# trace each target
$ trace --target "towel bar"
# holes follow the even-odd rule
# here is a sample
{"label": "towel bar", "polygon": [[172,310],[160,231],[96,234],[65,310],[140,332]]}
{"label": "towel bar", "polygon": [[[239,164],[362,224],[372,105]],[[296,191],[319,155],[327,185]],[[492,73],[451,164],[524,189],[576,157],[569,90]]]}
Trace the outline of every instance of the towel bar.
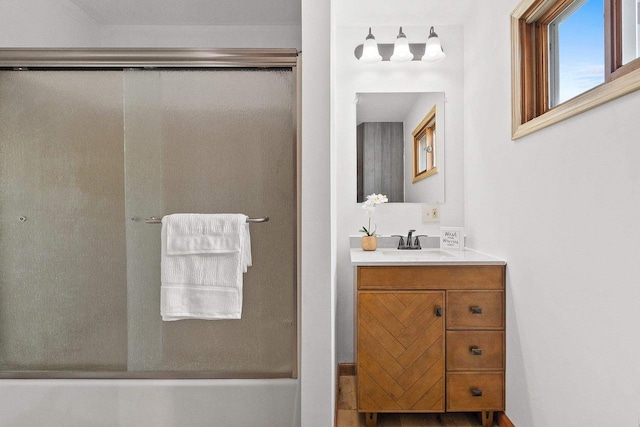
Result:
{"label": "towel bar", "polygon": [[[249,223],[260,223],[267,222],[269,221],[269,217],[264,217],[260,218],[247,218],[246,222]],[[154,216],[145,219],[145,223],[150,224],[161,224],[161,218],[153,217]]]}

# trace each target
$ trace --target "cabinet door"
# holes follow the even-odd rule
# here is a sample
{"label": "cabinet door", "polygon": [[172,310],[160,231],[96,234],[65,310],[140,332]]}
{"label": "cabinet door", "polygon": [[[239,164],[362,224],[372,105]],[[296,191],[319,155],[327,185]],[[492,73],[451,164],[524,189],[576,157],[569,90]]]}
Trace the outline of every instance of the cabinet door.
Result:
{"label": "cabinet door", "polygon": [[444,291],[405,292],[401,291],[390,292],[362,291],[358,293],[357,311],[357,364],[358,410],[363,412],[444,412],[444,324],[443,317]]}

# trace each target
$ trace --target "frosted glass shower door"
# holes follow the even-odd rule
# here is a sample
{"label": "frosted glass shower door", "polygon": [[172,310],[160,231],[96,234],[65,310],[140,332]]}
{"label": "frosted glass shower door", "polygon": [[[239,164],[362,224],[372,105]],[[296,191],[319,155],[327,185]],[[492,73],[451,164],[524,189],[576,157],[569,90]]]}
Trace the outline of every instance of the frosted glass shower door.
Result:
{"label": "frosted glass shower door", "polygon": [[0,371],[17,372],[42,371],[121,371],[127,369],[127,290],[124,221],[124,177],[122,79],[122,71],[0,71]]}
{"label": "frosted glass shower door", "polygon": [[[291,69],[253,70],[216,70],[188,71],[124,71],[125,196],[126,200],[128,371],[152,371],[195,372],[214,377],[289,377],[294,374],[296,353],[296,75]],[[160,315],[160,225],[144,223],[145,218],[160,217],[172,213],[243,213],[251,217],[270,217],[270,222],[251,225],[253,265],[244,276],[244,303],[241,320],[189,320],[162,322]]]}
{"label": "frosted glass shower door", "polygon": [[[75,70],[25,71],[0,71],[0,378],[255,378],[288,377],[296,375],[296,79],[292,68],[272,69],[146,70],[79,71]],[[251,225],[253,265],[244,276],[244,302],[241,320],[162,322],[160,312],[160,225],[144,223],[147,218],[182,212],[207,213],[243,213],[251,217],[270,217],[270,222]]]}

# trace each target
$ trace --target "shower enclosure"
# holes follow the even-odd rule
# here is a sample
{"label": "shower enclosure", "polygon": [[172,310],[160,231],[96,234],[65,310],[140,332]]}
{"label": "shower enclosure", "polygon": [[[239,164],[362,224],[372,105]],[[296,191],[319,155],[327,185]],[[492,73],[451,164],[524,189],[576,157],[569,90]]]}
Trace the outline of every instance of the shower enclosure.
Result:
{"label": "shower enclosure", "polygon": [[[0,180],[0,378],[184,378],[252,379],[297,378],[297,362],[297,55],[295,50],[228,51],[80,51],[2,51],[0,58]],[[160,226],[147,219],[172,213],[244,213],[251,217],[270,217],[268,222],[251,224],[253,265],[244,276],[244,302],[241,320],[162,322],[160,315]]]}

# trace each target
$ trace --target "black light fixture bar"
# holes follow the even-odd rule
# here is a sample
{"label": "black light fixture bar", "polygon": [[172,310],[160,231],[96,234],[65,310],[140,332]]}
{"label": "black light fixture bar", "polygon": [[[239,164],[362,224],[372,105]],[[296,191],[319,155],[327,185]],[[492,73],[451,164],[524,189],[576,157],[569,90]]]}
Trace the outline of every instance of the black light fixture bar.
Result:
{"label": "black light fixture bar", "polygon": [[[411,52],[414,56],[413,61],[420,61],[424,55],[425,51],[426,43],[410,43],[409,46]],[[394,44],[384,44],[380,43],[382,44],[378,44],[378,48],[379,52],[382,57],[382,61],[390,61],[390,59],[393,54],[394,48]],[[363,48],[363,44],[359,44],[355,49],[354,53],[358,61],[362,55]]]}

